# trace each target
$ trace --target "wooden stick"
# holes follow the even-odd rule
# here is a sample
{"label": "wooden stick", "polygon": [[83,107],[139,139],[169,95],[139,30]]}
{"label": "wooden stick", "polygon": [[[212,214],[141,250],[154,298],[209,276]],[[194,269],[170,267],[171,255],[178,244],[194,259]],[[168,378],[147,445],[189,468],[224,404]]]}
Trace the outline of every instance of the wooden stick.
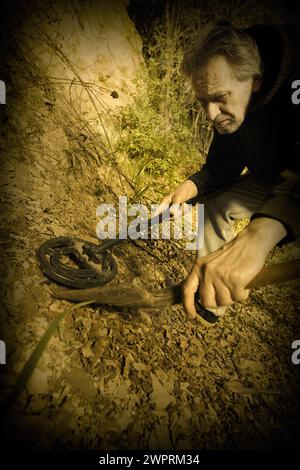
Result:
{"label": "wooden stick", "polygon": [[278,283],[289,281],[295,279],[300,278],[300,259],[295,259],[295,260],[274,264],[263,268],[248,285],[249,288],[257,288]]}
{"label": "wooden stick", "polygon": [[[52,292],[52,297],[73,301],[93,301],[97,303],[105,305],[125,307],[146,308],[150,307],[155,308],[168,305],[172,305],[181,303],[181,284],[174,285],[176,286],[161,289],[154,293],[149,292],[145,289],[129,286],[115,285],[85,289],[60,289]],[[300,259],[271,265],[264,267],[252,281],[248,285],[249,288],[256,288],[300,278]]]}

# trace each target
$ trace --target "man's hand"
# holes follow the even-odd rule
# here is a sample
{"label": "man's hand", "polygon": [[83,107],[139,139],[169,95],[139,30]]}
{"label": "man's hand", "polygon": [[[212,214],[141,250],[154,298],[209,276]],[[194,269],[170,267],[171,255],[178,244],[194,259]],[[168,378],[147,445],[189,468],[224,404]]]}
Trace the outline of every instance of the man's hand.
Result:
{"label": "man's hand", "polygon": [[154,214],[157,215],[161,213],[170,207],[170,213],[175,219],[180,213],[180,205],[186,201],[197,196],[198,191],[196,186],[191,180],[187,180],[179,186],[173,191],[162,199]]}
{"label": "man's hand", "polygon": [[219,249],[207,256],[197,259],[189,275],[184,283],[182,288],[183,300],[183,305],[188,318],[193,319],[197,315],[194,303],[194,296],[198,288],[201,304],[208,309],[214,309],[221,306],[226,306],[231,304],[236,301],[243,301],[248,297],[249,293],[247,286],[263,267],[266,257],[269,252],[287,233],[285,228],[281,223],[276,220],[268,218],[258,218],[253,220],[250,224],[231,241]]}

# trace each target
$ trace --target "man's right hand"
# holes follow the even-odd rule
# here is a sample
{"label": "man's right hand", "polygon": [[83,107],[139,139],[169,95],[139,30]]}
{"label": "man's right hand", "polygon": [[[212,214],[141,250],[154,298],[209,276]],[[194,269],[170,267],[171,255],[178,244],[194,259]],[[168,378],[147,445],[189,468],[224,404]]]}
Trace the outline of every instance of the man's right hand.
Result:
{"label": "man's right hand", "polygon": [[175,218],[181,214],[180,207],[184,202],[197,196],[198,192],[197,187],[191,180],[186,180],[179,186],[173,191],[164,197],[159,204],[156,210],[154,215],[158,215],[170,207],[170,214]]}

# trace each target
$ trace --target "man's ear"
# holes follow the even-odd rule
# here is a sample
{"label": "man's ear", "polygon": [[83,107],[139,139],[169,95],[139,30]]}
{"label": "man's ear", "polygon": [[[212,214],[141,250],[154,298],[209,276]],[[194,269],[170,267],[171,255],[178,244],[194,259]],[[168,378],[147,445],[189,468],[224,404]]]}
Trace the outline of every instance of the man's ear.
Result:
{"label": "man's ear", "polygon": [[253,92],[257,92],[261,87],[262,81],[262,77],[260,76],[256,76],[255,78],[254,76],[252,90]]}

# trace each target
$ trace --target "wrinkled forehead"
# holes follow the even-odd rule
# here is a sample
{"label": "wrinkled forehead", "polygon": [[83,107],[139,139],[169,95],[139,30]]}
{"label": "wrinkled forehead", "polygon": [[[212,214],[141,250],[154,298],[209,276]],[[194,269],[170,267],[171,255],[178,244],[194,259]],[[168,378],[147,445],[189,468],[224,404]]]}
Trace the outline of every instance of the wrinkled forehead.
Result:
{"label": "wrinkled forehead", "polygon": [[200,91],[203,93],[220,92],[233,86],[237,79],[235,73],[234,67],[227,61],[225,57],[221,56],[215,56],[211,58],[192,73],[191,80],[192,78],[192,86],[196,92]]}
{"label": "wrinkled forehead", "polygon": [[192,76],[192,85],[194,90],[196,94],[207,95],[209,95],[213,93],[220,93],[224,91],[224,90],[228,88],[228,85],[224,82],[225,81],[216,77],[204,76],[206,75],[203,76],[199,76],[199,77]]}

